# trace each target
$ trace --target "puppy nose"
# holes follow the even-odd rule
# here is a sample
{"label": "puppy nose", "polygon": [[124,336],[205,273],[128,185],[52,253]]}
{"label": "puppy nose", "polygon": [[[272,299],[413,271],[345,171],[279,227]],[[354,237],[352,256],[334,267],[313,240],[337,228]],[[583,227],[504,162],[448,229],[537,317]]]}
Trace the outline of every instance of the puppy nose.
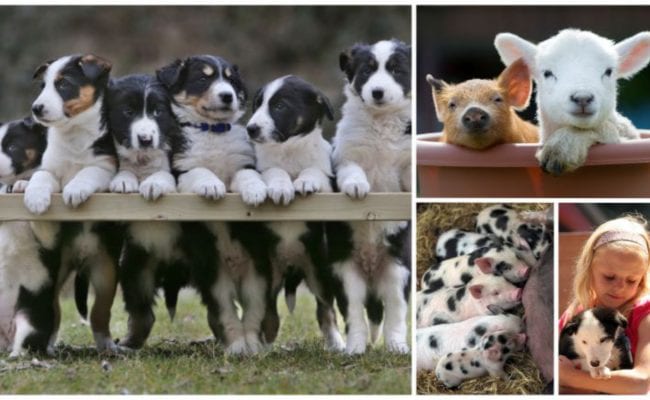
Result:
{"label": "puppy nose", "polygon": [[570,99],[572,102],[581,107],[584,107],[588,106],[592,103],[594,99],[594,95],[590,93],[586,92],[576,92],[572,94],[571,93]]}
{"label": "puppy nose", "polygon": [[141,148],[152,147],[153,143],[153,137],[152,137],[148,135],[138,135],[138,139],[139,145]]}
{"label": "puppy nose", "polygon": [[247,129],[248,135],[253,139],[258,138],[261,132],[261,128],[256,124],[250,124],[252,125],[248,125],[246,129]]}
{"label": "puppy nose", "polygon": [[44,105],[42,104],[35,104],[32,106],[32,110],[33,114],[37,117],[41,117],[43,115]]}
{"label": "puppy nose", "polygon": [[600,363],[598,360],[594,360],[590,362],[590,365],[593,367],[597,367],[601,364]]}
{"label": "puppy nose", "polygon": [[485,128],[488,124],[490,120],[489,114],[483,110],[477,107],[472,107],[466,111],[462,118],[462,122],[464,126],[468,129],[473,130],[480,130]]}
{"label": "puppy nose", "polygon": [[233,95],[230,93],[220,93],[219,96],[222,102],[226,104],[228,104],[232,103],[233,99]]}
{"label": "puppy nose", "polygon": [[383,99],[384,93],[384,91],[380,89],[376,89],[372,90],[372,95],[373,99],[378,100],[379,100]]}

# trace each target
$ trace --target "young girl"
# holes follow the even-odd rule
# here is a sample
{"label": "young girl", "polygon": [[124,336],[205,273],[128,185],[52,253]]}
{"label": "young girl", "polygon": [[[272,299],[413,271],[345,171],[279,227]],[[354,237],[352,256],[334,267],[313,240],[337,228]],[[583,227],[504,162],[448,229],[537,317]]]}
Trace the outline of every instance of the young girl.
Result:
{"label": "young girl", "polygon": [[560,329],[576,314],[585,309],[600,306],[615,308],[625,315],[628,320],[628,327],[625,332],[630,340],[634,365],[633,369],[612,371],[610,379],[592,379],[589,372],[576,369],[568,358],[560,355],[559,364],[559,375],[561,392],[587,392],[591,391],[616,394],[648,393],[650,378],[650,303],[648,273],[650,262],[650,238],[645,228],[646,222],[643,218],[627,216],[605,222],[596,229],[588,239],[577,262],[573,288],[574,298],[560,320]]}

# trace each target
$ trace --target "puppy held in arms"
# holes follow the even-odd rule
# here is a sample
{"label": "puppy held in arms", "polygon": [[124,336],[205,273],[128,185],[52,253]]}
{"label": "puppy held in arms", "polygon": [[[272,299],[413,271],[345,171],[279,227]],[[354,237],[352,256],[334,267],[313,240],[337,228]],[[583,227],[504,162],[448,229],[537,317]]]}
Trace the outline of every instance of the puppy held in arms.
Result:
{"label": "puppy held in arms", "polygon": [[444,124],[441,142],[453,144],[477,150],[482,150],[501,143],[539,143],[538,127],[520,118],[515,111],[520,111],[528,107],[532,91],[532,81],[530,71],[521,58],[512,64],[501,73],[498,78],[492,80],[474,79],[454,85],[427,75],[426,79],[432,87],[432,95],[437,118]]}

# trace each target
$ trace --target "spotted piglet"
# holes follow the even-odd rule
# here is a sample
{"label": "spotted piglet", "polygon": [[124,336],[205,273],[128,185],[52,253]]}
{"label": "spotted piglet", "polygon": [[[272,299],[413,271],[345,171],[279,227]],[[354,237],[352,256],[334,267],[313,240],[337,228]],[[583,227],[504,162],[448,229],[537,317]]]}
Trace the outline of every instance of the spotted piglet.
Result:
{"label": "spotted piglet", "polygon": [[475,316],[492,314],[494,310],[508,310],[521,303],[522,289],[518,288],[502,277],[489,274],[476,276],[469,284],[448,288],[443,288],[433,291],[428,289],[417,293],[417,328],[421,328],[441,324],[462,321]]}
{"label": "spotted piglet", "polygon": [[493,235],[488,235],[481,233],[467,231],[459,229],[451,229],[441,234],[436,243],[436,259],[440,261],[459,256],[468,254],[478,249],[502,243],[500,239]]}
{"label": "spotted piglet", "polygon": [[506,242],[514,245],[521,259],[531,266],[536,266],[552,240],[552,233],[546,229],[543,219],[546,215],[545,211],[538,212],[524,211],[519,212],[507,204],[500,204],[485,208],[478,214],[476,224],[477,232],[487,235],[493,235]]}
{"label": "spotted piglet", "polygon": [[484,337],[480,345],[474,348],[459,352],[447,354],[439,360],[435,370],[437,379],[449,388],[457,387],[465,380],[488,375],[501,378],[506,374],[503,370],[505,363],[512,353],[523,350],[526,339],[526,334],[501,331]]}
{"label": "spotted piglet", "polygon": [[526,281],[530,268],[527,264],[520,260],[512,247],[507,245],[491,245],[493,246],[480,248],[467,255],[460,256],[435,263],[423,274],[421,285],[423,289],[434,291],[444,287],[449,287],[468,284],[474,278],[480,274],[491,274],[503,277],[511,283],[518,284]]}
{"label": "spotted piglet", "polygon": [[499,314],[474,317],[464,321],[448,324],[439,325],[418,329],[416,334],[417,350],[416,357],[418,370],[434,370],[440,358],[449,353],[460,352],[477,346],[482,340],[484,336],[500,331],[516,333],[522,332],[524,327],[521,318],[512,314]]}

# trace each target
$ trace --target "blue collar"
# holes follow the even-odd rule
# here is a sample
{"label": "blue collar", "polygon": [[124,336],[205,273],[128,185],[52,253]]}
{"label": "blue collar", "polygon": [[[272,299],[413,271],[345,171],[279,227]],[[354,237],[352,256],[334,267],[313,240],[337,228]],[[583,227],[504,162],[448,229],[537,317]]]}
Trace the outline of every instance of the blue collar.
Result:
{"label": "blue collar", "polygon": [[184,122],[179,124],[182,127],[186,127],[190,126],[198,129],[204,132],[223,133],[227,132],[231,130],[231,124],[227,123],[219,123],[215,124],[203,123],[196,123]]}

